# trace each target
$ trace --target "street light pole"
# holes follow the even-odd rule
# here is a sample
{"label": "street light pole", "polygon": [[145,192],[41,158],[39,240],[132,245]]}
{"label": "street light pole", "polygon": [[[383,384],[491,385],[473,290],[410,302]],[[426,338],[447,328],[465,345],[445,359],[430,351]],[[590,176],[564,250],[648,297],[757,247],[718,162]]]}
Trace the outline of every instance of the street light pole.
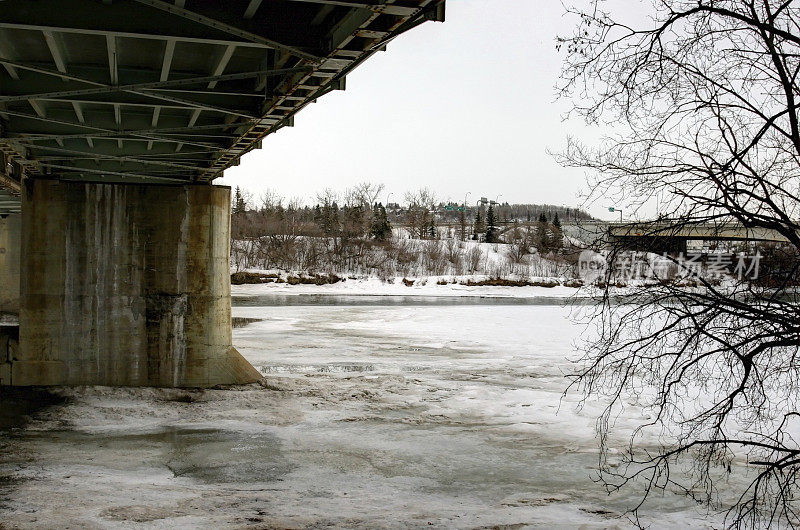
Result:
{"label": "street light pole", "polygon": [[498,223],[500,223],[501,209],[499,201],[499,199],[502,195],[503,194],[498,194],[495,201],[496,207],[496,218]]}
{"label": "street light pole", "polygon": [[462,225],[462,232],[461,237],[462,241],[466,241],[467,235],[467,231],[466,226],[467,228],[466,212],[468,196],[472,193],[468,191],[465,195],[465,199],[463,205],[463,209],[459,218]]}

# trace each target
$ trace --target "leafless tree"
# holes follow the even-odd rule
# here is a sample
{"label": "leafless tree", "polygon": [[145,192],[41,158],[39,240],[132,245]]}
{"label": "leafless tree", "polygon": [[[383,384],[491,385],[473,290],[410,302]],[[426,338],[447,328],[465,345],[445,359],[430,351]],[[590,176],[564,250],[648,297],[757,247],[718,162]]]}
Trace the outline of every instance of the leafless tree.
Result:
{"label": "leafless tree", "polygon": [[371,209],[374,204],[379,201],[379,196],[385,187],[383,183],[375,183],[364,181],[345,191],[345,204],[352,206],[359,205],[363,207],[367,210]]}
{"label": "leafless tree", "polygon": [[470,248],[466,253],[466,257],[467,265],[469,272],[474,273],[480,270],[481,264],[485,259],[485,255],[479,246],[475,245]]}
{"label": "leafless tree", "polygon": [[[573,140],[559,158],[563,164],[591,170],[590,200],[611,197],[633,209],[659,201],[660,221],[676,228],[708,223],[730,224],[779,232],[796,255],[800,245],[798,188],[800,184],[800,91],[797,84],[800,67],[800,6],[789,0],[657,0],[652,18],[632,26],[618,22],[618,14],[603,13],[600,2],[569,10],[578,17],[574,34],[557,40],[566,55],[560,94],[574,101],[574,112],[592,123],[613,124],[611,137],[592,148]],[[796,259],[789,274],[767,287],[744,281],[721,287],[701,276],[696,288],[681,287],[679,283],[662,281],[614,300],[607,294],[596,315],[599,337],[588,344],[574,383],[594,398],[603,395],[610,401],[599,423],[602,445],[601,476],[610,490],[635,484],[645,493],[633,512],[637,517],[652,492],[674,488],[725,511],[730,526],[798,525],[798,472],[800,468],[800,357],[800,305],[788,278],[796,277]],[[613,419],[630,399],[654,413],[632,436],[620,463],[611,455]],[[657,451],[638,443],[643,433],[658,433],[663,444]],[[750,474],[745,477],[734,461],[745,461]],[[730,502],[729,489],[744,483]],[[737,475],[743,482],[725,479]]]}
{"label": "leafless tree", "polygon": [[437,201],[436,197],[433,191],[425,187],[418,190],[405,193],[405,200],[408,204],[408,208],[406,218],[407,228],[411,237],[416,237],[423,239],[430,237],[430,230]]}
{"label": "leafless tree", "polygon": [[528,227],[515,227],[507,233],[506,238],[509,244],[508,251],[509,257],[513,263],[522,263],[525,257],[529,255],[534,242],[533,235]]}

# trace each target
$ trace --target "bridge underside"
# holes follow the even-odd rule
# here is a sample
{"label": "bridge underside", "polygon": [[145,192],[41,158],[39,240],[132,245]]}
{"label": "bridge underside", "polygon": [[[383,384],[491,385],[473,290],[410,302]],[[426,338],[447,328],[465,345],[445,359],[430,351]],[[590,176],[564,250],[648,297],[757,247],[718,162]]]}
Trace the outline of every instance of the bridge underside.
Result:
{"label": "bridge underside", "polygon": [[331,91],[345,89],[345,75],[400,34],[428,20],[444,20],[443,0],[61,0],[8,0],[0,3],[0,298],[0,312],[19,313],[19,344],[10,348],[0,335],[0,385],[83,384],[194,386],[251,382],[259,376],[231,347],[229,284],[229,189],[209,184],[270,134],[293,123],[296,112]]}

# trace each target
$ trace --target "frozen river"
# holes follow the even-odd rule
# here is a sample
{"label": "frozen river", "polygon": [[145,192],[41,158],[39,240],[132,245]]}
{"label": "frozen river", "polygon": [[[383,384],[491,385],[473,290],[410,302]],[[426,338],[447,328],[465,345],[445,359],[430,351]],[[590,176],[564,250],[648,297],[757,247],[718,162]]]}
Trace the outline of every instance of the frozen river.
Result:
{"label": "frozen river", "polygon": [[[0,433],[0,527],[231,527],[284,528],[317,527],[574,527],[599,528],[631,526],[621,515],[634,499],[633,492],[609,496],[592,479],[598,458],[593,422],[600,404],[577,408],[578,395],[562,396],[576,340],[584,329],[570,321],[570,311],[555,300],[461,298],[266,296],[234,297],[234,344],[267,378],[265,386],[191,392],[149,389],[86,388],[59,391],[66,400],[40,412],[24,427]],[[652,502],[644,518],[658,527],[712,526],[720,522],[684,498],[667,495]],[[619,420],[621,426],[642,420],[642,412],[632,405]]]}

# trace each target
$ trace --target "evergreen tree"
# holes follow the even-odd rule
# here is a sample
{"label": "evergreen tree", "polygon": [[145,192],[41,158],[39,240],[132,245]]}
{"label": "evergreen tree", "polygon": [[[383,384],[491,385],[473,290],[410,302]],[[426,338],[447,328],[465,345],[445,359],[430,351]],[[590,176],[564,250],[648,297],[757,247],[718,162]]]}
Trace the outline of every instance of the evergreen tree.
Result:
{"label": "evergreen tree", "polygon": [[322,205],[321,210],[320,221],[319,226],[325,236],[330,235],[331,231],[331,205],[327,201]]}
{"label": "evergreen tree", "polygon": [[377,203],[374,203],[372,209],[369,232],[372,238],[380,240],[381,236],[379,224],[380,218],[380,211]]}
{"label": "evergreen tree", "polygon": [[545,252],[549,250],[550,244],[550,230],[545,212],[541,212],[537,224],[536,245],[540,252]]}
{"label": "evergreen tree", "polygon": [[320,227],[326,236],[331,236],[337,234],[339,227],[339,210],[336,202],[330,203],[325,201],[321,209],[321,220]]}
{"label": "evergreen tree", "polygon": [[553,240],[553,246],[557,249],[563,248],[563,236],[562,227],[557,211],[554,216],[552,224]]}
{"label": "evergreen tree", "polygon": [[490,204],[487,211],[486,223],[487,227],[486,233],[486,237],[485,241],[488,243],[492,243],[496,242],[497,236],[497,230],[496,223],[493,206]]}
{"label": "evergreen tree", "polygon": [[431,214],[430,217],[430,221],[428,229],[430,239],[435,239],[437,235],[435,223],[435,215]]}
{"label": "evergreen tree", "polygon": [[374,239],[383,241],[389,238],[391,232],[391,228],[386,211],[383,205],[379,203],[375,203],[373,207],[371,224],[370,227],[370,234]]}
{"label": "evergreen tree", "polygon": [[381,239],[385,240],[391,237],[392,232],[392,228],[390,223],[388,217],[385,207],[379,203],[380,216],[381,222],[381,229],[382,237]]}
{"label": "evergreen tree", "polygon": [[238,186],[235,189],[234,195],[233,214],[240,214],[245,212],[246,208],[245,202],[240,189]]}
{"label": "evergreen tree", "polygon": [[345,236],[349,238],[354,238],[363,236],[365,232],[364,213],[363,208],[359,205],[352,206],[343,206],[343,231]]}
{"label": "evergreen tree", "polygon": [[313,216],[313,222],[324,232],[323,223],[324,225],[322,210],[319,204],[314,207]]}
{"label": "evergreen tree", "polygon": [[476,215],[474,223],[473,239],[477,241],[480,240],[480,234],[484,233],[485,227],[481,213],[481,209],[478,209]]}
{"label": "evergreen tree", "polygon": [[460,238],[462,241],[466,241],[466,232],[467,228],[466,213],[466,204],[464,207],[459,209],[459,223],[461,232],[460,234]]}

